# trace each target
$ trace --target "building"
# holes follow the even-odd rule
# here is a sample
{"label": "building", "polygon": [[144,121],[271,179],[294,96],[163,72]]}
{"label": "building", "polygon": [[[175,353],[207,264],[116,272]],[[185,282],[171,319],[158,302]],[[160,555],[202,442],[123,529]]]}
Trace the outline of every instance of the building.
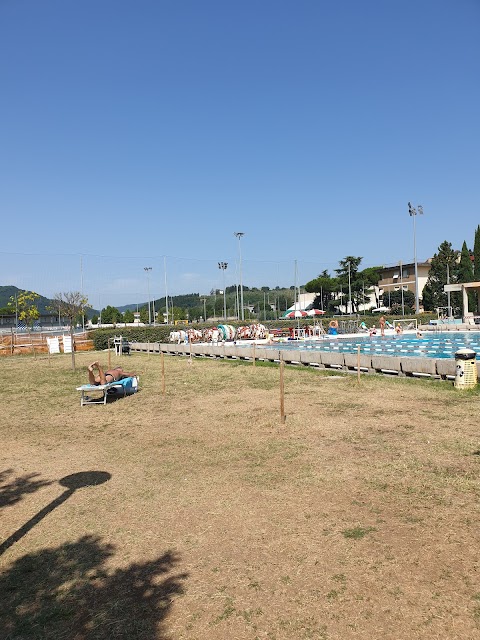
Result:
{"label": "building", "polygon": [[[415,294],[415,263],[406,263],[404,264],[400,263],[393,265],[384,266],[380,273],[380,278],[378,285],[382,299],[382,306],[390,307],[388,293],[394,291],[410,291]],[[428,276],[430,269],[430,259],[425,262],[417,262],[418,280],[418,293],[421,306],[421,301],[423,290],[427,282]]]}

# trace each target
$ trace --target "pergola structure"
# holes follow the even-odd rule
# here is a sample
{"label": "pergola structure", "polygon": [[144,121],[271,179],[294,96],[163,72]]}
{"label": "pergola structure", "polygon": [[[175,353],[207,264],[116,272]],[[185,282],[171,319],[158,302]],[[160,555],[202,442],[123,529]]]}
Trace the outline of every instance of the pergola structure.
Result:
{"label": "pergola structure", "polygon": [[[463,301],[463,322],[467,324],[474,324],[474,316],[480,314],[480,282],[471,282],[469,283],[460,283],[444,285],[444,292],[461,292]],[[477,292],[476,294],[477,303],[475,311],[470,311],[468,303],[468,293],[473,291]]]}

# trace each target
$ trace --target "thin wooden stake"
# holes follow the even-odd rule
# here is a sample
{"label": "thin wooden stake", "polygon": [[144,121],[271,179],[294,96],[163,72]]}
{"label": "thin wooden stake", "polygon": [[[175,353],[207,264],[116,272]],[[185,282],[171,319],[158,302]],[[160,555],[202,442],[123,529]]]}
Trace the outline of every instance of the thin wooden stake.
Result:
{"label": "thin wooden stake", "polygon": [[161,353],[161,370],[162,390],[162,395],[165,396],[166,387],[165,382],[165,373],[164,358],[164,354],[162,350]]}
{"label": "thin wooden stake", "polygon": [[256,356],[256,344],[254,341],[253,346],[253,365],[255,368]]}
{"label": "thin wooden stake", "polygon": [[285,424],[286,418],[285,413],[284,390],[284,372],[285,364],[282,358],[280,361],[280,416],[281,424]]}
{"label": "thin wooden stake", "polygon": [[360,384],[360,345],[358,345],[357,348],[357,383]]}

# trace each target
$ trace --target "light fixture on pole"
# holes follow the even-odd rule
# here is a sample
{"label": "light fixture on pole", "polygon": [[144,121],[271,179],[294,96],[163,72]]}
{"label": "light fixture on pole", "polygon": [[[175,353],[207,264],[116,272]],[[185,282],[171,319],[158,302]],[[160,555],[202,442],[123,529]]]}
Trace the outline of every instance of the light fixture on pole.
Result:
{"label": "light fixture on pole", "polygon": [[218,262],[218,268],[222,270],[223,274],[223,284],[224,306],[224,321],[226,322],[227,318],[226,305],[226,293],[225,276],[225,272],[228,266],[228,262]]}
{"label": "light fixture on pole", "polygon": [[418,205],[416,210],[408,201],[408,208],[410,217],[413,217],[413,227],[414,249],[414,256],[415,278],[415,310],[416,314],[419,314],[419,301],[418,278],[418,269],[416,249],[416,219],[417,215],[423,215],[423,207],[420,205]]}
{"label": "light fixture on pole", "polygon": [[244,312],[243,291],[242,268],[242,261],[241,246],[240,239],[246,234],[243,232],[234,232],[235,238],[236,236],[238,240],[239,254],[239,281],[240,287],[240,307],[241,311],[240,312],[242,322],[244,319]]}
{"label": "light fixture on pole", "polygon": [[151,325],[151,312],[150,291],[150,272],[152,271],[152,267],[144,267],[144,269],[147,275],[147,280],[148,300],[148,309],[149,325]]}

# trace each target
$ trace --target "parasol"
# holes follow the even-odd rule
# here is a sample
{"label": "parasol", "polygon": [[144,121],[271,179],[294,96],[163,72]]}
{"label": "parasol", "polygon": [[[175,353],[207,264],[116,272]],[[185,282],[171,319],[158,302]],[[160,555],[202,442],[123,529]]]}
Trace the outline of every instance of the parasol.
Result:
{"label": "parasol", "polygon": [[284,316],[285,319],[290,319],[307,317],[307,312],[303,310],[294,310],[296,311],[292,311]]}

